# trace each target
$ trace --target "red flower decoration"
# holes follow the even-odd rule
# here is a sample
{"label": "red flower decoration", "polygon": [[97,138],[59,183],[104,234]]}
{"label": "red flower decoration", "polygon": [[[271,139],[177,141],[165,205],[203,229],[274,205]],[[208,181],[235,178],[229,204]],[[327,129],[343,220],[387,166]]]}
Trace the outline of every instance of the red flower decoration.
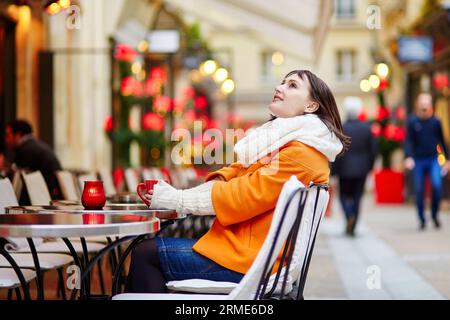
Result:
{"label": "red flower decoration", "polygon": [[121,88],[121,92],[123,96],[128,96],[132,95],[136,96],[140,96],[143,94],[143,90],[142,85],[138,80],[133,77],[129,76],[122,79]]}
{"label": "red flower decoration", "polygon": [[208,118],[207,129],[209,129],[218,128],[218,124],[216,120],[210,118],[209,120]]}
{"label": "red flower decoration", "polygon": [[196,97],[195,96],[194,103],[195,108],[202,110],[206,108],[208,104],[208,101],[205,96],[201,95]]}
{"label": "red flower decoration", "polygon": [[151,112],[147,113],[143,116],[143,128],[146,130],[161,131],[163,130],[165,125],[163,117]]}
{"label": "red flower decoration", "polygon": [[197,118],[201,121],[202,121],[202,128],[207,128],[208,124],[210,120],[208,116],[204,115],[201,116]]}
{"label": "red flower decoration", "polygon": [[403,142],[404,141],[406,137],[406,133],[404,128],[398,127],[397,127],[395,131],[394,137],[394,141],[395,140],[399,142]]}
{"label": "red flower decoration", "polygon": [[119,168],[121,167],[114,169],[113,174],[113,181],[115,186],[118,187],[124,180],[124,172],[123,168]]}
{"label": "red flower decoration", "polygon": [[395,140],[397,129],[396,131],[397,127],[396,126],[392,124],[387,124],[384,131],[384,137],[387,139],[391,140]]}
{"label": "red flower decoration", "polygon": [[161,82],[165,82],[166,80],[166,71],[161,67],[155,67],[150,70],[150,77],[154,79],[160,80]]}
{"label": "red flower decoration", "polygon": [[111,133],[113,130],[113,123],[112,116],[110,115],[105,118],[103,127],[105,132],[107,133]]}
{"label": "red flower decoration", "polygon": [[367,121],[368,115],[367,117],[367,112],[363,109],[361,109],[361,110],[357,116],[357,119],[362,122],[363,122]]}
{"label": "red flower decoration", "polygon": [[167,96],[159,96],[155,98],[153,103],[153,107],[156,112],[160,112],[164,113],[169,111],[171,104],[171,99]]}
{"label": "red flower decoration", "polygon": [[163,84],[160,79],[155,79],[148,77],[145,83],[145,94],[148,96],[154,96],[160,94]]}
{"label": "red flower decoration", "polygon": [[192,99],[195,95],[195,89],[191,86],[187,86],[189,87],[184,88],[183,93],[184,97],[188,99]]}
{"label": "red flower decoration", "polygon": [[189,111],[185,112],[184,117],[186,120],[191,122],[195,120],[196,116],[195,111],[193,110],[187,110]]}
{"label": "red flower decoration", "polygon": [[380,125],[376,123],[372,125],[371,128],[372,133],[375,137],[379,137],[381,134],[382,129]]}
{"label": "red flower decoration", "polygon": [[116,46],[114,57],[118,60],[128,62],[133,62],[137,54],[135,50],[129,46],[124,44],[120,44]]}
{"label": "red flower decoration", "polygon": [[376,111],[376,114],[375,119],[380,122],[388,118],[389,118],[390,114],[389,110],[385,107],[378,107]]}
{"label": "red flower decoration", "polygon": [[402,121],[404,120],[406,116],[406,112],[404,107],[401,106],[397,108],[395,112],[395,115],[398,120]]}
{"label": "red flower decoration", "polygon": [[435,75],[433,79],[433,83],[434,87],[438,90],[442,90],[449,87],[449,79],[447,74],[443,73],[439,73]]}
{"label": "red flower decoration", "polygon": [[387,79],[380,79],[380,83],[377,89],[379,91],[385,90],[388,87],[389,83]]}
{"label": "red flower decoration", "polygon": [[175,98],[173,102],[173,111],[175,112],[179,112],[181,113],[184,109],[184,105],[183,100],[179,98]]}

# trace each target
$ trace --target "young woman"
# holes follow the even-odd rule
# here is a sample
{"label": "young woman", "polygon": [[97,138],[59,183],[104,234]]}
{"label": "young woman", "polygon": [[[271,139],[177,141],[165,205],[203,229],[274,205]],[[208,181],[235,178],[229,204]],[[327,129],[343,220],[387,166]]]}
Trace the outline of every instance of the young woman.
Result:
{"label": "young woman", "polygon": [[308,186],[310,182],[321,183],[328,183],[329,175],[329,162],[348,148],[349,138],[343,134],[341,121],[334,97],[326,84],[311,72],[306,70],[296,70],[287,74],[281,84],[275,88],[273,100],[269,107],[272,120],[255,129],[237,143],[234,148],[238,161],[206,176],[206,183],[192,189],[178,190],[162,181],[155,185],[153,192],[145,196],[151,201],[151,208],[165,208],[200,215],[214,214],[216,218],[210,230],[201,239],[167,238],[160,237],[142,242],[133,252],[126,292],[166,292],[165,282],[172,280],[179,280],[196,278],[222,281],[239,282],[253,262],[267,234],[277,200],[283,185],[293,174],[304,184]]}

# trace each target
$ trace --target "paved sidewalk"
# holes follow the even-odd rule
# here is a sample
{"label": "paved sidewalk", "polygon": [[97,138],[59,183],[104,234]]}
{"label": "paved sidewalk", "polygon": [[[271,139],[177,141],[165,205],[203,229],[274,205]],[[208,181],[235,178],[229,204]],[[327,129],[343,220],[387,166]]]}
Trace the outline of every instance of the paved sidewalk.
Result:
{"label": "paved sidewalk", "polygon": [[367,194],[363,201],[361,216],[357,229],[357,236],[353,238],[346,237],[343,232],[345,223],[338,199],[333,199],[331,216],[324,219],[319,232],[305,290],[305,299],[450,299],[450,212],[447,208],[442,211],[440,216],[443,227],[437,231],[430,223],[425,231],[418,231],[418,224],[414,207],[408,204],[399,206],[391,205],[375,205],[371,196]]}

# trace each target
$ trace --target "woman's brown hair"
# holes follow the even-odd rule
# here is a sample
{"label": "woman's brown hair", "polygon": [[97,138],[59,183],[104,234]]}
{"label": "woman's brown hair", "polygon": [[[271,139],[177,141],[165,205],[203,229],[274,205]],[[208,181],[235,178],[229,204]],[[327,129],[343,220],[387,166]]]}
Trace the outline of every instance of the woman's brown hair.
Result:
{"label": "woman's brown hair", "polygon": [[313,101],[319,104],[319,108],[314,112],[325,124],[340,140],[343,146],[343,148],[339,155],[342,155],[348,148],[350,144],[351,138],[345,135],[344,134],[341,120],[335,99],[331,91],[326,83],[311,72],[307,70],[293,70],[286,75],[285,78],[295,74],[297,74],[299,78],[303,79],[307,78],[310,84],[311,89],[310,92],[310,96]]}

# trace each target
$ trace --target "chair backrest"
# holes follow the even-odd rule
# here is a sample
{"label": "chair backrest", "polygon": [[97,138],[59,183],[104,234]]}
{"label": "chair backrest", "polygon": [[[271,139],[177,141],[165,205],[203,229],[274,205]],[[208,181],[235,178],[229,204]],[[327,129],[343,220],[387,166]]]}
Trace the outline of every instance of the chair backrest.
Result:
{"label": "chair backrest", "polygon": [[14,173],[13,177],[12,184],[16,198],[19,199],[20,199],[21,193],[23,189],[22,172],[21,170],[16,170]]}
{"label": "chair backrest", "polygon": [[67,171],[57,171],[56,174],[64,199],[67,200],[75,201],[80,199],[80,195],[79,190],[76,185],[74,178],[74,176],[71,172]]}
{"label": "chair backrest", "polygon": [[229,294],[227,298],[237,300],[259,299],[263,297],[265,288],[261,288],[264,284],[264,279],[268,280],[273,266],[283,245],[291,232],[298,215],[302,213],[306,200],[308,191],[300,181],[293,175],[284,185],[276,205],[269,230],[265,240],[255,260],[246,274],[234,290]]}
{"label": "chair backrest", "polygon": [[142,176],[144,180],[157,180],[153,172],[154,171],[150,169],[152,168],[143,168],[142,171]]}
{"label": "chair backrest", "polygon": [[40,171],[36,171],[31,173],[22,173],[26,188],[32,205],[49,205],[51,201],[51,196],[45,181]]}
{"label": "chair backrest", "polygon": [[4,214],[5,213],[4,208],[10,206],[17,206],[18,204],[17,198],[14,192],[13,186],[8,178],[5,178],[0,180],[0,214]]}
{"label": "chair backrest", "polygon": [[135,192],[138,184],[139,184],[140,181],[139,176],[136,170],[132,168],[127,168],[125,171],[125,177],[127,188],[129,192]]}
{"label": "chair backrest", "polygon": [[108,195],[115,195],[117,192],[113,182],[113,179],[111,171],[105,168],[103,168],[99,170],[100,179],[103,181],[105,192]]}
{"label": "chair backrest", "polygon": [[84,182],[87,181],[94,181],[98,180],[98,179],[95,173],[91,172],[92,173],[82,174],[78,175],[78,180],[80,193],[82,193],[84,186]]}
{"label": "chair backrest", "polygon": [[[18,201],[16,196],[14,192],[13,186],[8,178],[0,179],[0,214],[5,214],[5,207],[12,206],[18,206]],[[28,242],[26,238],[6,237],[8,244],[5,244],[5,249],[10,250],[16,250],[20,248],[24,248],[28,246]],[[44,242],[42,238],[33,238],[35,245],[38,245]]]}
{"label": "chair backrest", "polygon": [[296,299],[303,299],[303,292],[306,281],[307,274],[314,247],[315,242],[321,220],[322,220],[328,204],[329,198],[328,186],[317,185],[310,188],[309,197],[305,207],[298,235],[295,243],[295,247],[293,253],[292,261],[290,265],[289,274],[298,288]]}
{"label": "chair backrest", "polygon": [[155,179],[159,179],[164,180],[164,175],[159,168],[151,168],[151,170]]}
{"label": "chair backrest", "polygon": [[[284,292],[288,293],[293,292],[294,286],[297,286],[297,292],[294,294],[299,294],[299,298],[303,296],[303,290],[306,279],[307,272],[320,222],[324,215],[329,200],[328,185],[311,185],[303,213],[301,223],[297,235],[294,248],[292,254],[289,271],[284,287]],[[272,294],[280,294],[283,288],[283,283],[277,280],[285,278],[286,265],[281,270],[279,275],[272,274],[268,283],[268,288],[273,288],[268,293],[269,297]],[[272,285],[277,282],[275,287]],[[298,285],[303,283],[303,286]]]}

